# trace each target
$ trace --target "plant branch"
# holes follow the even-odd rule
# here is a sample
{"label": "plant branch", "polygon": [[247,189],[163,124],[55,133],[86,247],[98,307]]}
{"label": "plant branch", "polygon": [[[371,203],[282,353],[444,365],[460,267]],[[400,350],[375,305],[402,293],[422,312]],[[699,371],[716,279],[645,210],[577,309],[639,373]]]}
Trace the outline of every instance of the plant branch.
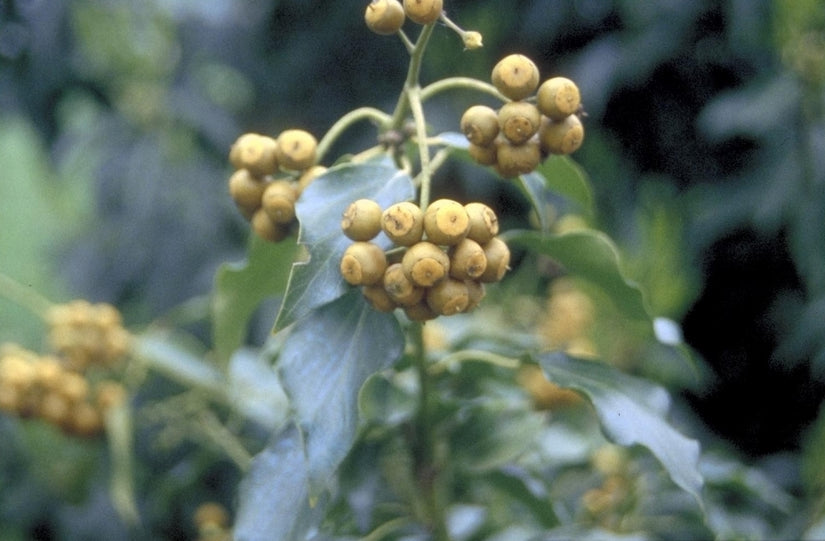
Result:
{"label": "plant branch", "polygon": [[45,320],[48,311],[52,305],[50,301],[38,293],[30,286],[26,286],[22,284],[6,274],[0,272],[0,296],[4,297],[10,301],[28,310],[39,317]]}
{"label": "plant branch", "polygon": [[424,102],[441,92],[453,90],[469,90],[489,95],[505,103],[511,101],[498,91],[494,85],[480,80],[469,77],[449,77],[432,83],[422,89],[420,94],[422,102]]}
{"label": "plant branch", "polygon": [[361,107],[346,114],[336,121],[325,134],[319,143],[316,151],[318,163],[320,162],[337,139],[349,128],[356,123],[365,120],[372,120],[383,126],[389,123],[392,118],[384,112],[372,107]]}
{"label": "plant branch", "polygon": [[414,322],[410,329],[411,340],[414,351],[415,366],[419,376],[419,408],[415,428],[415,438],[412,448],[415,478],[423,501],[428,525],[431,529],[434,541],[449,541],[440,487],[440,466],[436,463],[433,418],[434,403],[427,358],[423,337],[423,323]]}

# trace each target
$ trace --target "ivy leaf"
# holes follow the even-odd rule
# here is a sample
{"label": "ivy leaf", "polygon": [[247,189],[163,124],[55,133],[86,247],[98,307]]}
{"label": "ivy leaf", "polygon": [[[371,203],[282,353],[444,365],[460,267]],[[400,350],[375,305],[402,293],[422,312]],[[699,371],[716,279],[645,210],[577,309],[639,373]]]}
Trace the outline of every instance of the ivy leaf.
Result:
{"label": "ivy leaf", "polygon": [[558,156],[554,155],[545,160],[535,171],[518,177],[520,187],[536,211],[542,231],[548,231],[556,211],[555,207],[560,197],[575,204],[582,211],[588,214],[592,213],[593,203],[593,197],[590,185],[582,169],[569,156]]}
{"label": "ivy leaf", "polygon": [[659,460],[675,483],[694,497],[699,504],[703,506],[701,494],[703,478],[698,468],[700,450],[698,442],[679,433],[665,418],[670,407],[670,397],[664,389],[646,381],[625,374],[609,366],[593,361],[576,360],[558,351],[537,355],[535,359],[540,365],[549,379],[562,387],[571,388],[585,395],[593,404],[603,429],[608,437],[618,444],[625,446],[637,444],[646,447]]}
{"label": "ivy leaf", "polygon": [[216,275],[214,291],[211,301],[212,331],[215,353],[220,364],[225,365],[234,351],[242,345],[246,334],[248,321],[263,299],[281,294],[286,288],[291,263],[297,256],[300,249],[294,242],[287,240],[274,244],[266,242],[255,235],[251,235],[246,261],[222,264]]}
{"label": "ivy leaf", "polygon": [[608,236],[598,231],[588,230],[580,230],[558,235],[551,235],[530,231],[513,231],[502,235],[508,244],[525,248],[535,253],[549,256],[563,265],[568,272],[591,282],[602,289],[622,312],[633,319],[651,320],[641,290],[636,284],[625,278],[621,270],[619,250]]}
{"label": "ivy leaf", "polygon": [[[314,309],[335,300],[346,292],[348,287],[341,277],[339,269],[340,259],[345,249],[352,241],[343,235],[340,228],[342,214],[350,203],[361,198],[373,199],[385,208],[396,202],[412,199],[415,193],[411,177],[405,172],[398,169],[388,160],[358,164],[348,163],[333,167],[312,182],[303,193],[296,204],[296,214],[301,225],[298,242],[309,246],[309,260],[293,264],[283,303],[276,319],[275,330],[282,329],[304,317]],[[385,249],[390,247],[390,240],[381,233],[374,241]]]}
{"label": "ivy leaf", "polygon": [[399,324],[394,315],[376,311],[367,303],[357,288],[349,288],[348,292],[337,300],[318,309],[297,323],[291,331],[278,360],[283,385],[290,399],[295,418],[304,435],[311,490],[313,496],[325,488],[328,481],[352,446],[358,426],[358,393],[370,375],[389,366],[402,355],[405,340]]}
{"label": "ivy leaf", "polygon": [[250,468],[239,487],[239,506],[232,537],[238,541],[290,541],[307,538],[321,518],[326,506],[317,502],[311,506],[309,491],[307,464],[299,431],[293,424],[279,434],[268,447],[254,457]]}

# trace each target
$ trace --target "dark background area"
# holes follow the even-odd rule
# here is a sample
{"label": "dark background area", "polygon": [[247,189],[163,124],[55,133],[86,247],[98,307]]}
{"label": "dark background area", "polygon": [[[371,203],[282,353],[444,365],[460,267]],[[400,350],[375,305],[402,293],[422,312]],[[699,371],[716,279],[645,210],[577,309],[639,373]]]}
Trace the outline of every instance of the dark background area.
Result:
{"label": "dark background area", "polygon": [[[647,284],[654,313],[682,322],[687,341],[713,370],[707,385],[684,394],[714,434],[752,460],[783,451],[798,452],[819,409],[825,389],[825,135],[823,104],[825,14],[816,2],[712,1],[533,0],[505,2],[446,1],[447,12],[463,27],[483,32],[485,48],[463,53],[458,38],[447,30],[436,32],[425,65],[425,81],[455,74],[487,79],[492,65],[503,55],[519,51],[535,59],[543,75],[564,74],[579,82],[586,110],[587,141],[576,157],[594,183],[600,226],[628,253],[630,269],[671,287]],[[218,264],[242,257],[248,231],[225,194],[227,148],[245,130],[274,134],[293,126],[321,135],[342,113],[366,104],[392,109],[406,69],[401,43],[364,31],[360,3],[311,1],[202,2],[56,1],[0,1],[0,131],[23,124],[40,144],[49,178],[37,180],[61,193],[75,185],[87,187],[89,196],[67,213],[83,213],[71,237],[52,247],[64,294],[122,305],[131,323],[144,323],[209,290]],[[475,98],[459,94],[434,104],[433,129],[455,131],[461,111]],[[675,233],[662,253],[645,248],[651,210],[665,210]],[[374,134],[365,126],[332,150],[334,155],[371,145]],[[475,167],[450,169],[465,186],[489,174]],[[2,176],[8,187],[32,180]],[[659,266],[663,258],[676,258],[677,268]],[[10,213],[8,198],[0,204],[0,213]],[[16,257],[4,252],[0,266]]]}

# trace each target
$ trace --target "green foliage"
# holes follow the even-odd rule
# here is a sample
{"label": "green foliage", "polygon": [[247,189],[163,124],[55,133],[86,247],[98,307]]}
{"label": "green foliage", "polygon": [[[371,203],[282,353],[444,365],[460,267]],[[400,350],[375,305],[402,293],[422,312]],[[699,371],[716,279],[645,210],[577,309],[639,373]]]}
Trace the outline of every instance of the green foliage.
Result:
{"label": "green foliage", "polygon": [[[77,246],[66,268],[86,290],[133,308],[132,321],[153,318],[151,294],[171,305],[201,286],[212,291],[134,331],[133,356],[116,374],[128,388],[130,403],[109,416],[107,440],[80,444],[30,419],[0,418],[0,516],[2,540],[31,538],[41,527],[63,539],[85,538],[116,511],[123,523],[95,532],[108,538],[201,537],[188,518],[207,497],[234,509],[231,532],[237,540],[409,539],[464,540],[820,537],[823,530],[821,460],[823,412],[806,442],[801,464],[809,484],[799,491],[797,455],[746,465],[711,437],[684,403],[666,391],[688,387],[687,352],[672,320],[665,344],[650,330],[660,315],[679,318],[696,292],[689,255],[732,226],[782,231],[805,289],[775,305],[786,317],[787,338],[776,356],[783,361],[810,356],[816,377],[823,373],[823,192],[821,184],[821,12],[814,1],[777,3],[776,39],[788,72],[778,73],[757,30],[742,34],[767,3],[675,6],[621,2],[587,6],[533,2],[498,13],[491,2],[446,9],[477,24],[490,50],[460,52],[461,40],[437,25],[423,76],[453,75],[420,93],[419,73],[428,36],[387,47],[384,36],[360,40],[352,30],[362,15],[345,2],[328,6],[323,17],[311,17],[312,6],[281,2],[224,9],[208,5],[140,6],[118,0],[104,6],[80,0],[49,8],[68,21],[55,32],[31,27],[32,45],[14,54],[15,26],[3,27],[14,3],[0,17],[3,61],[20,53],[20,69],[0,77],[0,102],[32,112],[33,121],[0,117],[0,160],[10,180],[0,187],[0,292],[42,315],[50,298],[65,297],[51,251]],[[513,38],[546,62],[541,71],[582,74],[588,129],[597,143],[573,158],[550,155],[533,173],[478,189],[506,213],[529,205],[529,216],[506,216],[537,227],[502,234],[515,253],[504,283],[487,285],[487,299],[473,312],[421,325],[374,309],[339,276],[339,257],[350,241],[340,233],[341,212],[351,201],[367,196],[382,205],[474,193],[473,167],[453,168],[440,193],[430,193],[432,175],[468,147],[449,113],[463,106],[447,90],[494,96],[481,80]],[[221,188],[226,146],[244,129],[272,133],[297,120],[317,130],[368,94],[397,104],[391,115],[375,109],[358,117],[373,120],[382,144],[355,155],[376,141],[372,131],[322,140],[325,156],[349,151],[303,192],[296,206],[300,234],[273,245],[251,237]],[[581,360],[569,351],[546,350],[547,288],[560,275],[591,288],[596,324],[576,339],[597,337],[601,360]],[[656,141],[670,168],[702,180],[698,189],[634,191],[633,177],[656,166],[620,160],[601,124],[620,118],[622,143],[634,148]],[[698,104],[643,99],[664,116],[653,127],[633,108],[613,107],[624,91],[647,91],[649,79],[662,73],[677,78],[683,69],[697,88],[676,88]],[[1,338],[45,347],[41,322],[0,302]],[[738,139],[753,140],[760,151],[724,183],[704,184],[722,169],[701,168]],[[281,300],[272,335],[264,340],[249,329],[263,300]],[[557,215],[582,215],[610,231],[564,229]],[[719,91],[749,70],[763,74],[749,88]],[[73,239],[71,221],[97,225],[87,239]],[[411,55],[406,84],[395,56],[406,48]],[[696,124],[710,148],[688,138],[682,128]],[[98,178],[96,213],[90,210],[92,176]],[[227,258],[246,243],[245,261],[226,263]],[[702,30],[720,20],[729,36]],[[526,383],[537,364],[546,381]],[[692,55],[701,56],[702,66],[679,67]],[[398,102],[383,91],[402,87]],[[10,85],[30,68],[34,78]],[[665,174],[645,182],[672,182]],[[715,78],[702,86],[703,69]],[[191,43],[211,44],[193,53]]]}
{"label": "green foliage", "polygon": [[[332,301],[344,294],[347,288],[340,276],[339,266],[341,256],[351,241],[341,234],[340,223],[343,212],[351,202],[361,198],[371,198],[385,208],[394,203],[411,199],[414,194],[410,176],[386,161],[361,165],[346,163],[333,167],[310,184],[296,205],[296,214],[301,225],[298,242],[309,246],[309,261],[297,263],[293,266],[285,296],[275,324],[276,329],[282,329],[299,320],[314,309]],[[381,247],[388,247],[389,240],[385,236]]]}
{"label": "green foliage", "polygon": [[576,360],[557,353],[538,355],[537,360],[552,381],[564,387],[572,388],[584,393],[592,401],[605,432],[612,441],[624,446],[639,444],[648,448],[662,463],[675,483],[692,495],[701,506],[702,502],[701,490],[703,479],[698,467],[700,449],[697,440],[688,439],[671,426],[665,418],[670,406],[670,399],[666,391],[645,381],[622,374],[599,363]]}
{"label": "green foliage", "polygon": [[586,231],[575,231],[558,235],[541,234],[536,232],[522,231],[509,232],[506,237],[509,243],[526,248],[532,252],[548,256],[561,263],[565,269],[575,275],[588,280],[602,289],[618,308],[627,316],[634,319],[645,320],[650,318],[642,293],[638,286],[624,277],[621,267],[617,248],[611,239],[601,232],[588,230]]}

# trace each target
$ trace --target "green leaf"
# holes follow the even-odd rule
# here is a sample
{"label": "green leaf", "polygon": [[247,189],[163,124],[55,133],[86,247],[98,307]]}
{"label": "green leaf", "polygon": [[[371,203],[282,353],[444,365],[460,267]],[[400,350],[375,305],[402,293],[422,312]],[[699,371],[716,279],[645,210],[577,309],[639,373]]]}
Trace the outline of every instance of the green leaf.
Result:
{"label": "green leaf", "polygon": [[548,231],[557,209],[558,198],[561,197],[573,203],[583,212],[590,214],[593,209],[593,197],[591,188],[583,170],[569,156],[551,156],[534,171],[517,178],[520,186],[537,213],[542,231]]}
{"label": "green leaf", "polygon": [[[309,246],[309,260],[293,265],[284,299],[275,324],[276,330],[285,328],[310,313],[313,309],[328,303],[343,295],[349,287],[340,276],[339,264],[342,254],[351,241],[341,233],[340,223],[343,212],[350,203],[361,198],[373,199],[385,208],[396,202],[412,199],[415,193],[411,177],[403,171],[398,169],[388,160],[358,164],[348,163],[333,167],[312,182],[303,193],[296,204],[296,214],[301,225],[298,242]],[[385,248],[390,248],[390,240],[382,233],[373,241]]]}
{"label": "green leaf", "polygon": [[318,502],[311,506],[309,491],[307,464],[299,430],[293,425],[278,435],[266,449],[254,457],[250,468],[239,487],[239,506],[233,532],[235,541],[290,541],[306,538],[308,534],[320,520],[326,506]]}
{"label": "green leaf", "polygon": [[249,245],[247,259],[242,262],[222,264],[216,275],[214,291],[211,302],[213,342],[217,359],[221,365],[225,365],[234,351],[243,345],[246,334],[248,322],[256,309],[263,300],[283,293],[286,288],[291,264],[297,256],[300,248],[288,239],[275,244],[266,242],[255,235],[251,235]]}
{"label": "green leaf", "polygon": [[515,459],[523,453],[544,424],[544,418],[539,414],[523,408],[514,408],[505,400],[487,400],[471,405],[460,413],[462,421],[451,434],[452,446],[456,454],[456,463],[472,472],[480,472],[492,470]]}
{"label": "green leaf", "polygon": [[637,320],[651,320],[640,287],[623,276],[618,249],[609,237],[599,231],[589,230],[581,230],[558,235],[543,234],[532,231],[513,231],[502,235],[508,244],[525,248],[535,253],[549,256],[563,265],[568,272],[591,282],[602,290],[625,315]]}
{"label": "green leaf", "polygon": [[291,331],[278,360],[283,385],[290,399],[295,418],[304,435],[312,495],[316,495],[326,487],[328,481],[350,449],[354,441],[359,422],[357,404],[359,391],[370,375],[389,366],[402,355],[405,337],[395,316],[377,311],[368,305],[358,289],[350,287],[348,292],[337,300],[318,309],[297,323]]}
{"label": "green leaf", "polygon": [[267,358],[249,349],[239,349],[232,357],[229,365],[228,376],[229,384],[228,393],[232,406],[248,418],[273,432],[279,430],[286,423],[289,405],[288,400],[276,372]]}
{"label": "green leaf", "polygon": [[628,446],[636,444],[646,447],[659,460],[675,483],[694,497],[699,504],[703,506],[701,493],[703,478],[698,468],[700,450],[698,442],[679,433],[665,418],[670,407],[670,397],[664,389],[641,379],[630,376],[602,363],[574,359],[560,352],[539,354],[535,357],[549,379],[559,385],[579,391],[591,400],[606,435],[617,444]]}
{"label": "green leaf", "polygon": [[409,381],[413,375],[410,371],[391,374],[376,373],[369,377],[361,389],[358,396],[358,407],[360,416],[363,421],[389,426],[396,426],[413,418],[417,410],[418,403],[417,386],[417,381]]}

